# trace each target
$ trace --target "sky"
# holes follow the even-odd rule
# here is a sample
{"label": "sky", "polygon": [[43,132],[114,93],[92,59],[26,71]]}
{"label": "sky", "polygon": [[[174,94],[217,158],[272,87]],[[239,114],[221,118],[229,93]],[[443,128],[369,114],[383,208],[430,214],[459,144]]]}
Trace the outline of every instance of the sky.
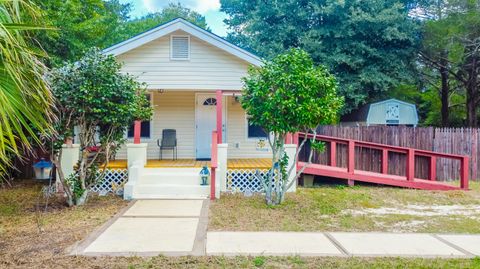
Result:
{"label": "sky", "polygon": [[216,34],[220,36],[226,36],[226,25],[222,22],[226,17],[225,13],[219,11],[220,7],[220,3],[219,0],[120,0],[121,3],[131,3],[132,6],[131,17],[137,17],[145,15],[149,13],[158,11],[170,3],[180,3],[185,6],[205,16],[207,24],[212,30]]}

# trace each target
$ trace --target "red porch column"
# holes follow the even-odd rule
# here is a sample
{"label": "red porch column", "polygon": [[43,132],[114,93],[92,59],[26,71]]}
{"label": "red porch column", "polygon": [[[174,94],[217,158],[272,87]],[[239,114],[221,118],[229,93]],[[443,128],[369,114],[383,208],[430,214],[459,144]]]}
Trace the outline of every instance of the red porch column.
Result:
{"label": "red porch column", "polygon": [[217,140],[218,144],[222,144],[223,140],[222,142],[223,133],[222,135],[223,130],[222,126],[223,118],[222,120],[223,113],[222,109],[223,105],[222,103],[223,98],[223,94],[222,90],[217,90],[216,93],[216,122]]}
{"label": "red porch column", "polygon": [[291,133],[287,133],[285,139],[285,144],[292,144],[293,142],[293,134]]}
{"label": "red porch column", "polygon": [[137,120],[135,121],[134,122],[134,144],[140,144],[141,128],[141,121]]}
{"label": "red porch column", "polygon": [[[297,132],[293,134],[293,139],[292,144],[297,144],[295,145],[299,146],[299,133]],[[306,133],[305,135],[307,135]]]}
{"label": "red porch column", "polygon": [[[212,144],[211,148],[212,152],[211,157],[211,172],[210,193],[210,200],[215,200],[216,196],[216,170],[218,167],[218,157],[217,155],[218,151],[217,142],[218,144],[217,138],[218,138],[217,134],[214,130],[212,133]],[[223,172],[225,171],[220,171]]]}

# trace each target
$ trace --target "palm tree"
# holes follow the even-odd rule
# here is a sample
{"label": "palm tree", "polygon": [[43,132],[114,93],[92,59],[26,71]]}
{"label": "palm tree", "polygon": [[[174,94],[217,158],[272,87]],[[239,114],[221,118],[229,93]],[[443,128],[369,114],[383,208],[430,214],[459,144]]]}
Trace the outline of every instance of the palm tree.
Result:
{"label": "palm tree", "polygon": [[46,29],[39,26],[40,10],[28,0],[0,0],[0,179],[5,176],[6,171],[11,165],[12,156],[20,156],[26,150],[31,150],[33,145],[39,143],[41,136],[51,133],[52,129],[51,125],[53,98],[49,88],[43,77],[46,70],[40,59],[46,55],[34,45],[34,41],[31,37],[31,30]]}

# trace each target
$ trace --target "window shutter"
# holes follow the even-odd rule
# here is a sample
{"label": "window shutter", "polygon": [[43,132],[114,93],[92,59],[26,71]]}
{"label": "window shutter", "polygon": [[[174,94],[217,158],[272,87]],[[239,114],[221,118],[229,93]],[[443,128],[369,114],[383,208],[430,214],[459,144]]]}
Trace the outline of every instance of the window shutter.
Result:
{"label": "window shutter", "polygon": [[172,36],[171,43],[171,59],[182,60],[188,60],[190,55],[189,37],[187,36]]}

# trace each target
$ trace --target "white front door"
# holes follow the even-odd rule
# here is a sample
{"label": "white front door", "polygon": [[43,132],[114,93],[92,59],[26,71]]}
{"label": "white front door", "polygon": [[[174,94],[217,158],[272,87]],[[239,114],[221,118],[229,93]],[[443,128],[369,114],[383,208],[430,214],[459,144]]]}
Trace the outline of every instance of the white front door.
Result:
{"label": "white front door", "polygon": [[[215,95],[209,94],[197,94],[196,101],[196,159],[211,159],[211,151],[212,133],[216,128],[216,99]],[[226,116],[223,116],[224,121]],[[225,137],[225,134],[222,136]]]}

